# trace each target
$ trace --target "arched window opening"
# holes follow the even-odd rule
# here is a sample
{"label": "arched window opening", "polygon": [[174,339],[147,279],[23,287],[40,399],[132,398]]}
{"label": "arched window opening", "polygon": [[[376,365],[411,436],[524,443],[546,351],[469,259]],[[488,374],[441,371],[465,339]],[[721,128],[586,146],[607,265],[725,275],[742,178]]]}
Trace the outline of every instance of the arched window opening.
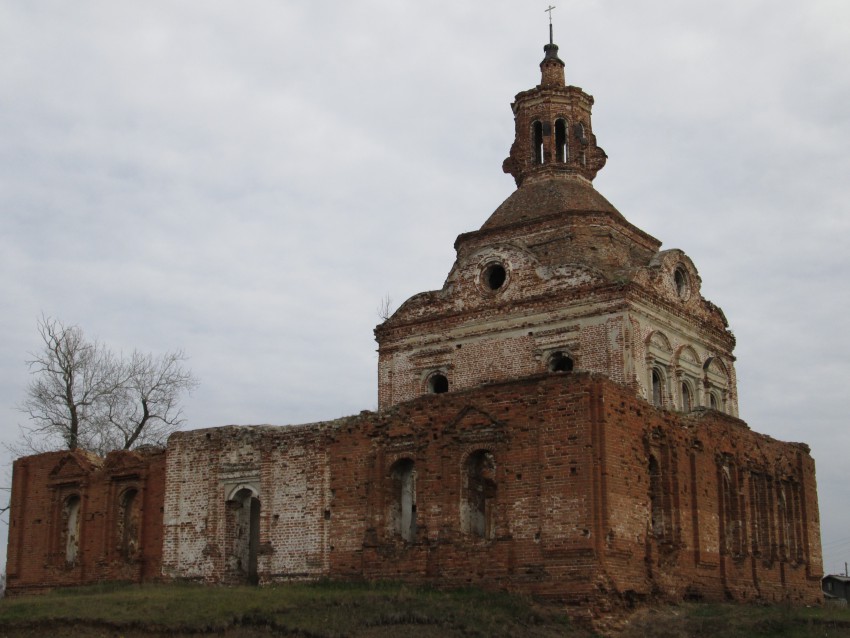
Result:
{"label": "arched window opening", "polygon": [[649,473],[649,482],[651,517],[651,528],[653,536],[660,539],[664,537],[666,528],[664,507],[663,505],[664,501],[661,468],[655,456],[650,455],[648,467]]}
{"label": "arched window opening", "polygon": [[671,453],[670,445],[658,431],[654,431],[652,435],[653,443],[647,451],[647,461],[649,508],[649,535],[669,549],[680,541],[680,515],[677,495],[678,489],[676,462]]}
{"label": "arched window opening", "polygon": [[567,135],[567,122],[563,119],[560,118],[556,120],[555,127],[556,160],[557,161],[563,163],[568,161],[569,155]]}
{"label": "arched window opening", "polygon": [[228,502],[228,537],[231,544],[231,550],[228,560],[228,566],[230,570],[238,580],[254,585],[258,584],[258,560],[260,516],[260,501],[252,490],[247,488],[241,488]]}
{"label": "arched window opening", "polygon": [[674,282],[677,294],[682,299],[686,299],[689,292],[689,283],[687,275],[685,271],[681,266],[674,271]]}
{"label": "arched window opening", "polygon": [[441,373],[432,374],[428,381],[428,392],[436,394],[445,393],[449,391],[449,383],[447,377]]}
{"label": "arched window opening", "polygon": [[659,409],[667,407],[672,395],[678,395],[678,387],[670,388],[666,371],[677,367],[673,362],[673,350],[669,340],[663,332],[654,329],[646,338],[647,353],[645,373],[647,400]]}
{"label": "arched window opening", "polygon": [[567,354],[563,352],[556,352],[549,358],[549,372],[571,372],[574,367],[573,359]]}
{"label": "arched window opening", "polygon": [[703,382],[707,392],[708,398],[708,407],[722,412],[726,412],[726,394],[730,385],[730,378],[726,367],[723,363],[721,359],[714,357],[708,357],[703,365],[704,371],[704,375]]}
{"label": "arched window opening", "polygon": [[800,488],[799,483],[792,483],[791,487],[792,505],[791,514],[794,531],[794,541],[792,559],[797,562],[801,562],[805,561],[802,524],[803,524]]}
{"label": "arched window opening", "polygon": [[139,552],[139,539],[141,510],[137,490],[132,488],[125,491],[120,498],[118,511],[117,530],[119,554],[124,561],[131,561],[137,559]]}
{"label": "arched window opening", "polygon": [[663,379],[661,374],[657,368],[652,368],[652,404],[659,408],[663,406],[663,394],[662,390],[663,384]]}
{"label": "arched window opening", "polygon": [[744,529],[737,468],[727,461],[721,465],[722,499],[722,515],[723,525],[721,529],[723,540],[723,548],[725,552],[736,557],[742,556],[744,551]]}
{"label": "arched window opening", "polygon": [[391,476],[392,493],[389,519],[391,532],[408,542],[414,541],[416,536],[416,510],[415,465],[411,459],[402,459],[393,465]]}
{"label": "arched window opening", "polygon": [[682,382],[681,386],[682,406],[682,410],[685,412],[690,412],[692,409],[692,396],[689,384],[686,382]]}
{"label": "arched window opening", "polygon": [[79,496],[73,495],[66,500],[63,509],[62,543],[65,554],[65,561],[68,566],[76,565],[78,559],[79,553],[80,527],[81,517],[80,518],[81,500]]}
{"label": "arched window opening", "polygon": [[532,138],[533,158],[535,164],[542,164],[544,156],[543,141],[543,124],[539,121],[534,121],[532,125]]}
{"label": "arched window opening", "polygon": [[750,477],[750,497],[752,517],[752,550],[754,555],[759,555],[767,559],[772,557],[775,543],[772,533],[774,525],[770,518],[773,510],[771,483],[771,479],[762,473],[752,473]]}
{"label": "arched window opening", "polygon": [[586,145],[589,143],[588,141],[583,123],[580,122],[575,124],[574,129],[574,134],[577,139],[581,144]]}
{"label": "arched window opening", "polygon": [[718,404],[716,396],[713,392],[709,394],[709,407],[714,410],[718,410]]}
{"label": "arched window opening", "polygon": [[780,551],[782,559],[794,562],[802,562],[804,558],[802,538],[802,520],[800,502],[799,488],[797,484],[786,480],[779,482],[778,491],[781,542]]}
{"label": "arched window opening", "polygon": [[777,484],[777,495],[779,526],[780,539],[779,540],[779,551],[780,559],[787,561],[789,557],[789,537],[791,533],[791,528],[789,518],[788,504],[786,494],[786,482],[782,481]]}
{"label": "arched window opening", "polygon": [[473,536],[484,539],[491,539],[495,537],[495,508],[497,489],[495,478],[496,465],[493,454],[485,450],[479,450],[468,457],[465,466],[465,477],[466,486],[462,511],[464,518],[464,531]]}

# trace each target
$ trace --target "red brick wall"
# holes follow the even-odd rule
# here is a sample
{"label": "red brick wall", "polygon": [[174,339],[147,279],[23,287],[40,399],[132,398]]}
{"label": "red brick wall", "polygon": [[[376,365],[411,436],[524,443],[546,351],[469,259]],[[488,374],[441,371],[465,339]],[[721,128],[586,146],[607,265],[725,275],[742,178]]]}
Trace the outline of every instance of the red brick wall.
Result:
{"label": "red brick wall", "polygon": [[[689,597],[778,600],[812,603],[820,600],[821,555],[814,464],[806,445],[780,442],[750,430],[744,422],[718,412],[705,410],[685,415],[657,410],[630,397],[628,391],[607,382],[604,386],[604,453],[609,517],[604,525],[612,554],[609,572],[619,590],[640,589],[627,565],[646,556],[647,574],[657,592],[674,600]],[[652,533],[648,456],[653,455],[661,465],[662,509],[668,512],[663,531]],[[798,502],[781,507],[779,493],[784,488]],[[787,526],[796,528],[792,539],[785,538]]]}
{"label": "red brick wall", "polygon": [[[362,416],[336,436],[331,447],[332,526],[330,567],[332,575],[420,580],[445,584],[495,586],[576,600],[610,595],[659,596],[677,601],[684,598],[819,601],[821,554],[813,461],[805,445],[782,443],[752,432],[742,421],[710,410],[697,411],[690,416],[657,410],[626,389],[601,377],[579,374],[536,377],[448,395],[429,395],[377,415]],[[464,458],[481,448],[495,455],[497,494],[494,538],[485,541],[463,533],[461,521]],[[390,468],[401,457],[415,461],[418,531],[415,543],[408,543],[386,528],[392,487]],[[797,556],[783,558],[784,543],[776,486],[783,481],[796,487]],[[751,492],[752,474],[769,477],[775,494],[763,516],[767,548],[756,548],[751,540],[758,504]],[[737,521],[724,520],[721,491],[723,461],[737,467]],[[661,462],[661,511],[668,519],[656,533],[652,528],[649,465],[650,454]],[[722,537],[733,522],[739,527],[739,548],[726,547]]]}
{"label": "red brick wall", "polygon": [[[246,580],[239,571],[228,501],[237,490],[248,489],[260,500],[257,567],[260,583],[327,576],[338,578],[388,578],[457,586],[472,584],[601,605],[620,598],[780,600],[808,603],[820,600],[821,555],[814,464],[805,445],[780,442],[751,431],[742,421],[715,411],[698,410],[686,415],[657,409],[601,375],[560,372],[458,392],[424,396],[377,414],[369,412],[327,423],[295,427],[231,427],[180,433],[171,438],[167,458],[167,481],[163,484],[165,454],[116,453],[102,460],[78,452],[52,453],[18,460],[14,470],[8,570],[10,593],[113,579],[140,581],[164,576],[216,583]],[[140,560],[125,561],[119,550],[120,496],[130,486],[144,496]],[[414,462],[416,531],[409,542],[393,527],[400,482],[393,477],[393,466],[403,458]],[[81,496],[80,552],[76,563],[67,566],[61,537],[62,505],[71,494]],[[480,506],[486,532],[473,534],[472,513]],[[490,459],[479,467],[470,460]]]}
{"label": "red brick wall", "polygon": [[[162,531],[162,509],[165,486],[165,452],[158,450],[146,452],[114,452],[102,459],[81,451],[48,453],[19,459],[14,462],[7,561],[7,592],[11,595],[54,587],[91,583],[106,580],[119,580],[137,582],[159,578],[161,573]],[[70,499],[79,499],[77,552],[74,560],[68,562],[66,516],[62,513]],[[131,501],[126,497],[133,492],[136,497]]]}

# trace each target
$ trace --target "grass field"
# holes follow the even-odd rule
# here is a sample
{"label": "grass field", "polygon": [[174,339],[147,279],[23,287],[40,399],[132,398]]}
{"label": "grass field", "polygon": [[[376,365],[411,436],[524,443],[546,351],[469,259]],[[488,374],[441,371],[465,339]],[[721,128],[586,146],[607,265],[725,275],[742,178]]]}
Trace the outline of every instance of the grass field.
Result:
{"label": "grass field", "polygon": [[[393,583],[357,584],[325,582],[257,588],[245,587],[205,587],[187,584],[155,585],[107,585],[52,592],[48,595],[0,600],[0,636],[108,637],[139,638],[145,636],[222,636],[237,638],[259,636],[352,637],[375,638],[402,636],[406,638],[501,637],[565,637],[584,638],[597,635],[589,629],[571,622],[562,607],[536,604],[522,597],[476,590],[441,591]],[[640,636],[681,637],[739,637],[782,636],[790,638],[850,636],[850,610],[833,608],[800,608],[706,604],[686,604],[677,606],[647,607],[632,615],[617,635],[627,638]]]}

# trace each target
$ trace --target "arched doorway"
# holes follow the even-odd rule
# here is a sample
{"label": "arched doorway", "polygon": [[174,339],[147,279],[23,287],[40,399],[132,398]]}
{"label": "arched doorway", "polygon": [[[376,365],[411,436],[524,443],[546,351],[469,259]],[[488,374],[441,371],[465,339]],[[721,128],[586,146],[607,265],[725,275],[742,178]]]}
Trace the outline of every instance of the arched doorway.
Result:
{"label": "arched doorway", "polygon": [[254,491],[246,487],[236,491],[228,502],[228,534],[231,550],[228,559],[228,566],[236,580],[254,585],[258,584],[258,560],[260,517],[261,504]]}

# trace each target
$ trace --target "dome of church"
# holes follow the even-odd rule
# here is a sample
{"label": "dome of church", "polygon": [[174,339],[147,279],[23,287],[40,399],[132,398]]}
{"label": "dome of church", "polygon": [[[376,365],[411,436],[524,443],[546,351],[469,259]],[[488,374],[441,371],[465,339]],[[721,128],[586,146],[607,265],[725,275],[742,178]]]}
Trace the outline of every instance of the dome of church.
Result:
{"label": "dome of church", "polygon": [[488,230],[547,218],[565,213],[606,213],[611,214],[624,221],[622,216],[611,203],[596,190],[589,181],[578,176],[559,175],[551,178],[526,182],[509,196],[492,214],[482,226],[480,230]]}

